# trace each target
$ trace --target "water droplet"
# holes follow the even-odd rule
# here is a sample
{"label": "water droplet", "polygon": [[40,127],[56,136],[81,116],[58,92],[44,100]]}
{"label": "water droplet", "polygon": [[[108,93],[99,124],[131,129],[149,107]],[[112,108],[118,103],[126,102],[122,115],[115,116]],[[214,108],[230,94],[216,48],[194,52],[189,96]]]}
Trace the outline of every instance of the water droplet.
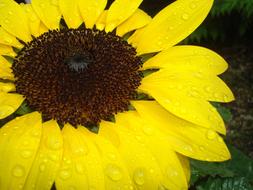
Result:
{"label": "water droplet", "polygon": [[195,9],[197,6],[195,2],[196,1],[194,1],[190,3],[190,7],[191,9]]}
{"label": "water droplet", "polygon": [[30,21],[33,22],[35,22],[37,19],[35,15],[31,15],[30,17]]}
{"label": "water droplet", "polygon": [[67,189],[70,190],[75,190],[77,189],[73,186],[71,186]]}
{"label": "water droplet", "polygon": [[13,15],[13,12],[11,11],[8,12],[9,15]]}
{"label": "water droplet", "polygon": [[138,141],[142,140],[142,137],[138,135],[135,136],[135,137]]}
{"label": "water droplet", "polygon": [[202,151],[204,151],[205,148],[202,146],[201,146],[198,148]]}
{"label": "water droplet", "polygon": [[41,164],[39,167],[39,168],[41,172],[45,170],[45,164]]}
{"label": "water droplet", "polygon": [[82,174],[83,174],[85,170],[84,169],[83,165],[81,163],[77,163],[75,166],[77,173]]}
{"label": "water droplet", "polygon": [[67,164],[71,164],[71,160],[70,159],[66,159],[65,162]]}
{"label": "water droplet", "polygon": [[108,177],[113,180],[116,181],[120,180],[122,177],[122,173],[121,169],[117,166],[112,164],[108,164],[105,170],[105,171]]}
{"label": "water droplet", "polygon": [[58,0],[51,0],[51,4],[57,6],[58,6]]}
{"label": "water droplet", "polygon": [[60,175],[59,173],[61,179],[65,180],[71,177],[71,175],[70,171],[66,170],[64,170],[60,171]]}
{"label": "water droplet", "polygon": [[174,30],[174,27],[173,26],[169,26],[169,30]]}
{"label": "water droplet", "polygon": [[22,166],[18,165],[17,165],[13,168],[12,173],[12,175],[16,177],[20,177],[24,176],[25,172],[24,168]]}
{"label": "water droplet", "polygon": [[112,161],[115,161],[116,159],[116,155],[114,153],[110,153],[106,156]]}
{"label": "water droplet", "polygon": [[227,96],[226,93],[223,97],[224,102],[228,102],[229,100],[228,94]]}
{"label": "water droplet", "polygon": [[210,93],[211,91],[211,87],[209,86],[207,86],[204,88],[206,92]]}
{"label": "water droplet", "polygon": [[8,43],[12,43],[14,41],[10,38],[6,37],[4,40],[4,42]]}
{"label": "water droplet", "polygon": [[3,136],[7,136],[7,133],[3,133]]}
{"label": "water droplet", "polygon": [[162,44],[162,41],[158,41],[157,44],[159,46],[163,45]]}
{"label": "water droplet", "polygon": [[36,130],[32,131],[32,136],[35,137],[39,137],[40,136],[40,132]]}
{"label": "water droplet", "polygon": [[50,155],[49,158],[53,161],[57,161],[58,156],[56,155]]}
{"label": "water droplet", "polygon": [[219,98],[219,94],[218,93],[214,93],[213,95],[215,98]]}
{"label": "water droplet", "polygon": [[166,189],[163,185],[159,185],[158,188],[158,190],[166,190]]}
{"label": "water droplet", "polygon": [[188,20],[189,19],[189,15],[185,13],[182,15],[182,19],[184,20]]}
{"label": "water droplet", "polygon": [[143,185],[145,182],[145,178],[146,178],[144,169],[140,168],[138,169],[136,169],[133,176],[134,180],[134,182],[138,185]]}
{"label": "water droplet", "polygon": [[169,178],[172,177],[178,176],[178,172],[174,170],[173,171],[170,167],[167,171],[167,174]]}
{"label": "water droplet", "polygon": [[61,148],[62,144],[58,139],[48,137],[46,141],[46,143],[47,147],[53,150],[57,150]]}
{"label": "water droplet", "polygon": [[216,138],[216,133],[212,130],[208,130],[206,135],[209,140],[212,140]]}
{"label": "water droplet", "polygon": [[47,8],[45,7],[47,6],[43,3],[42,2],[39,6],[43,9]]}
{"label": "water droplet", "polygon": [[192,152],[193,150],[191,146],[189,145],[187,145],[183,148],[187,151],[188,151]]}
{"label": "water droplet", "polygon": [[202,78],[203,77],[202,72],[196,72],[194,76],[197,78]]}
{"label": "water droplet", "polygon": [[24,146],[27,146],[29,143],[29,141],[25,140],[23,143]]}
{"label": "water droplet", "polygon": [[21,156],[24,158],[27,158],[31,157],[32,153],[30,150],[25,150],[21,152]]}
{"label": "water droplet", "polygon": [[143,128],[143,132],[147,135],[149,136],[153,134],[154,132],[152,128],[148,126],[144,126]]}

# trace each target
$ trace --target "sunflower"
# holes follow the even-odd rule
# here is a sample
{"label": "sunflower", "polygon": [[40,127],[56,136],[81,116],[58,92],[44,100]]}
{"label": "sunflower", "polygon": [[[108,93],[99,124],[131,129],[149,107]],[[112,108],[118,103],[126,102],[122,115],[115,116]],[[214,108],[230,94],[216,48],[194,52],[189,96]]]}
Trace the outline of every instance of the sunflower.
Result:
{"label": "sunflower", "polygon": [[[0,130],[0,190],[35,189],[51,189],[54,184],[56,189],[81,190],[125,189],[130,190],[134,189],[153,190],[158,189],[183,190],[188,188],[190,173],[188,157],[205,161],[223,161],[230,158],[230,154],[221,136],[226,134],[224,122],[211,102],[228,102],[234,99],[232,92],[218,76],[228,68],[224,59],[212,51],[201,47],[186,45],[176,45],[196,29],[207,15],[212,5],[213,0],[178,0],[163,9],[153,19],[138,7],[143,0],[116,0],[106,9],[107,0],[32,0],[31,4],[18,4],[11,0],[0,0],[0,118],[8,121]],[[17,110],[21,107],[31,108],[24,114],[17,116]]]}

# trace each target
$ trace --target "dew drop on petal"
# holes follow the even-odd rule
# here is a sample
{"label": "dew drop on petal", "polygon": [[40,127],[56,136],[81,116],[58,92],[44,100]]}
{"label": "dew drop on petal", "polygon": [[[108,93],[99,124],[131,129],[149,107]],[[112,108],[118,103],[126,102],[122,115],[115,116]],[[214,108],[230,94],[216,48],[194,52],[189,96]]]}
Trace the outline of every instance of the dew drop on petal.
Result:
{"label": "dew drop on petal", "polygon": [[195,2],[196,1],[192,1],[190,4],[190,8],[193,9],[195,9],[197,6]]}
{"label": "dew drop on petal", "polygon": [[216,138],[216,133],[212,130],[208,130],[206,135],[209,140],[212,140]]}
{"label": "dew drop on petal", "polygon": [[211,91],[211,87],[209,86],[207,86],[204,88],[206,92],[210,93]]}
{"label": "dew drop on petal", "polygon": [[122,177],[122,173],[121,169],[117,166],[113,164],[109,164],[109,166],[108,164],[105,170],[105,174],[106,173],[108,177],[114,181],[117,181],[121,179]]}
{"label": "dew drop on petal", "polygon": [[182,15],[182,19],[184,20],[188,20],[189,19],[189,15],[185,13]]}
{"label": "dew drop on petal", "polygon": [[70,171],[66,170],[62,170],[62,172],[61,170],[59,175],[61,179],[65,180],[71,177],[71,175]]}
{"label": "dew drop on petal", "polygon": [[58,0],[51,0],[51,4],[57,6],[58,6]]}
{"label": "dew drop on petal", "polygon": [[170,167],[167,171],[167,174],[169,178],[173,177],[178,176],[178,172],[174,170],[173,171]]}
{"label": "dew drop on petal", "polygon": [[202,151],[204,151],[205,148],[202,146],[201,146],[198,148]]}
{"label": "dew drop on petal", "polygon": [[229,100],[228,94],[227,96],[226,93],[223,97],[224,102],[228,102]]}
{"label": "dew drop on petal", "polygon": [[146,178],[144,169],[140,168],[138,170],[137,168],[134,172],[133,179],[134,177],[134,182],[138,185],[143,185],[145,182],[145,178]]}
{"label": "dew drop on petal", "polygon": [[148,126],[144,126],[143,128],[143,132],[147,135],[149,136],[153,134],[154,132],[152,128]]}
{"label": "dew drop on petal", "polygon": [[61,143],[61,142],[53,138],[47,138],[46,143],[47,147],[53,150],[57,150],[60,149],[62,144]]}
{"label": "dew drop on petal", "polygon": [[41,172],[45,170],[45,164],[41,164],[39,167],[39,168]]}
{"label": "dew drop on petal", "polygon": [[25,170],[22,166],[18,165],[16,165],[12,170],[12,175],[15,177],[20,177],[24,176],[25,172]]}
{"label": "dew drop on petal", "polygon": [[82,174],[84,174],[85,171],[83,165],[79,163],[78,162],[75,166],[77,173]]}
{"label": "dew drop on petal", "polygon": [[23,150],[22,152],[21,150],[21,155],[23,158],[27,158],[31,157],[32,153],[30,150]]}

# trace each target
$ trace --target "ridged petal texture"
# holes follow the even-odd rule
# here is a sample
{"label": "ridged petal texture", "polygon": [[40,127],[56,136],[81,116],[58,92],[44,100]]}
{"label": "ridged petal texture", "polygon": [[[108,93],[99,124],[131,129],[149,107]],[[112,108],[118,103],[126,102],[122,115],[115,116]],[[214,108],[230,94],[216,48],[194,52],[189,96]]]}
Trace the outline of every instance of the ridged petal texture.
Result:
{"label": "ridged petal texture", "polygon": [[[218,112],[210,102],[229,102],[235,99],[232,92],[218,76],[226,70],[228,66],[225,60],[214,52],[205,48],[187,45],[174,46],[186,37],[200,25],[210,10],[213,0],[177,0],[161,11],[152,19],[148,14],[138,8],[143,0],[115,0],[109,8],[104,10],[108,0],[32,0],[31,4],[18,4],[12,0],[0,0],[0,120],[7,117],[8,122],[0,129],[0,190],[33,189],[50,190],[54,183],[57,190],[114,190],[118,189],[125,190],[161,190],[165,189],[176,190],[187,190],[190,178],[190,167],[188,157],[199,160],[219,162],[230,159],[230,154],[220,134],[226,134],[224,122]],[[37,37],[50,30],[62,28],[62,18],[69,28],[78,28],[83,22],[87,28],[95,28],[109,32],[114,32],[125,39],[135,47],[138,55],[148,53],[159,52],[143,63],[142,71],[153,69],[158,69],[143,78],[137,90],[148,94],[151,98],[147,100],[139,100],[131,101],[131,111],[115,114],[115,122],[100,121],[98,133],[92,132],[83,126],[74,127],[69,124],[59,125],[56,120],[42,121],[41,113],[33,112],[16,118],[17,111],[25,99],[22,95],[17,94],[10,59],[16,56],[16,48],[22,49],[23,45],[21,41],[29,42],[33,36]]]}
{"label": "ridged petal texture", "polygon": [[22,40],[26,42],[31,40],[31,35],[28,23],[28,20],[26,16],[25,12],[15,1],[11,0],[1,0],[0,5],[0,23],[1,27],[2,27],[11,34]]}
{"label": "ridged petal texture", "polygon": [[[173,3],[169,5],[161,11],[154,17],[152,21],[141,33],[138,38],[134,38],[134,36],[129,40],[133,45],[137,47],[137,52],[140,54],[155,52],[163,50],[173,46],[185,38],[195,30],[203,21],[206,17],[212,5],[213,0],[178,0]],[[138,30],[137,33],[138,36]]]}
{"label": "ridged petal texture", "polygon": [[106,26],[105,28],[106,32],[112,31],[114,29],[120,24],[123,22],[135,12],[139,6],[141,4],[142,0],[115,0],[109,8],[106,20]]}

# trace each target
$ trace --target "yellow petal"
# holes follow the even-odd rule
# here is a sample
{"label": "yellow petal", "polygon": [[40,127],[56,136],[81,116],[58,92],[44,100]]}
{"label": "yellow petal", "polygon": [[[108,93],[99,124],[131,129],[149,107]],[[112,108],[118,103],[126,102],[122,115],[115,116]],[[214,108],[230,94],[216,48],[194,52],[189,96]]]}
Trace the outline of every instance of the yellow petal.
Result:
{"label": "yellow petal", "polygon": [[219,102],[229,102],[234,100],[233,94],[227,86],[220,78],[216,76],[211,74],[207,74],[201,71],[194,72],[190,71],[179,71],[169,70],[161,70],[145,77],[142,81],[142,85],[140,88],[147,86],[151,86],[161,88],[169,94],[179,94],[182,96],[193,98],[200,100],[200,99],[205,100]]}
{"label": "yellow petal", "polygon": [[111,123],[112,122],[101,121],[99,127],[99,135],[100,135],[107,139],[111,141],[112,144],[116,147],[118,147],[120,144],[120,140],[119,135],[115,132],[117,131],[113,130],[112,126],[116,126]]}
{"label": "yellow petal", "polygon": [[40,35],[44,33],[49,31],[49,29],[41,22],[40,21],[39,31],[39,35]]}
{"label": "yellow petal", "polygon": [[108,11],[108,13],[106,21],[106,29],[105,27],[106,32],[112,31],[115,28],[120,24],[130,17],[136,10],[139,6],[141,4],[142,0],[115,0],[110,7]]}
{"label": "yellow petal", "polygon": [[129,190],[132,186],[133,188],[132,180],[131,180],[126,166],[118,152],[118,150],[113,146],[111,142],[105,139],[100,135],[94,134],[95,135],[91,135],[91,139],[93,140],[95,145],[96,145],[99,152],[103,167],[103,169],[105,176],[105,189],[123,189],[127,187],[128,187]]}
{"label": "yellow petal", "polygon": [[150,128],[155,128],[160,129],[160,133],[156,134],[162,139],[165,138],[170,144],[173,149],[179,153],[191,158],[208,161],[222,161],[226,160],[230,158],[230,154],[224,142],[220,136],[212,129],[203,128],[199,126],[179,118],[170,113],[156,102],[154,101],[135,101],[131,103],[136,109],[146,123]]}
{"label": "yellow petal", "polygon": [[0,44],[0,55],[5,55],[13,57],[17,56],[16,55],[16,54],[13,50],[11,46],[4,45]]}
{"label": "yellow petal", "polygon": [[32,35],[34,35],[36,37],[40,35],[39,33],[40,21],[39,17],[37,15],[34,11],[31,5],[32,4],[20,4],[23,6],[21,6],[25,12],[27,16],[29,23],[29,27]]}
{"label": "yellow petal", "polygon": [[98,0],[94,1],[88,0],[80,0],[79,3],[79,9],[83,19],[86,27],[88,28],[92,28],[102,13],[106,5],[107,1],[108,0]]}
{"label": "yellow petal", "polygon": [[[35,189],[50,189],[54,182],[56,175],[58,171],[60,162],[62,158],[63,144],[62,139],[62,135],[59,127],[56,121],[51,120],[42,124],[42,135],[38,150],[29,173],[27,177],[25,185],[23,189],[28,189],[26,190]],[[23,157],[27,157],[30,156],[29,151],[23,151]]]}
{"label": "yellow petal", "polygon": [[32,0],[32,2],[31,4],[34,10],[37,14],[40,19],[45,25],[47,27],[50,29],[59,29],[60,20],[61,18],[61,14],[59,8],[58,1],[56,0]]}
{"label": "yellow petal", "polygon": [[118,36],[122,36],[127,33],[134,30],[141,28],[148,24],[152,19],[150,16],[140,9],[137,9],[133,14],[133,15],[128,18],[128,19],[118,26],[116,32]]}
{"label": "yellow petal", "polygon": [[63,158],[56,180],[56,186],[58,190],[69,188],[76,189],[93,189],[91,188],[100,189],[104,189],[104,177],[102,168],[102,164],[100,159],[99,154],[94,144],[91,143],[86,136],[72,126],[67,123],[62,130],[64,151],[63,154]]}
{"label": "yellow petal", "polygon": [[161,68],[164,69],[174,71],[190,71],[195,72],[199,71],[203,72],[217,75],[223,73],[228,67],[228,65],[224,59],[220,56],[214,52],[206,48],[195,46],[186,45],[182,46],[178,46],[172,47],[167,50],[161,52],[147,61],[143,65],[143,69]]}
{"label": "yellow petal", "polygon": [[177,155],[182,166],[184,171],[185,175],[186,178],[188,183],[190,182],[191,173],[190,168],[190,163],[188,158],[180,154],[177,154]]}
{"label": "yellow petal", "polygon": [[143,142],[141,142],[139,136],[136,136],[135,133],[126,126],[120,123],[113,128],[118,134],[121,142],[118,150],[121,156],[124,160],[128,168],[129,174],[133,181],[136,188],[145,190],[148,189],[158,189],[159,186],[163,179],[162,174],[160,168],[158,164],[155,160],[155,158],[148,149],[147,147],[143,146]]}
{"label": "yellow petal", "polygon": [[165,108],[170,112],[179,117],[188,121],[207,128],[211,128],[216,131],[220,133],[225,134],[225,126],[223,121],[217,110],[208,102],[204,100],[191,97],[175,92],[171,93],[166,89],[161,86],[144,85],[142,84],[139,88],[145,92],[149,94],[157,100],[157,102]]}
{"label": "yellow petal", "polygon": [[38,112],[34,112],[15,119],[3,126],[0,131],[0,178],[0,189],[23,189],[26,179],[28,175],[37,151],[39,145],[41,134],[41,116]]}
{"label": "yellow petal", "polygon": [[163,175],[162,185],[169,189],[175,190],[182,189],[187,189],[187,181],[182,167],[178,157],[174,151],[172,150],[170,145],[167,140],[159,138],[156,134],[157,134],[157,129],[151,128],[144,123],[139,116],[136,111],[130,111],[125,113],[117,114],[116,119],[117,123],[129,128],[132,133],[147,147],[155,158],[158,164]]}
{"label": "yellow petal", "polygon": [[132,41],[130,42],[136,45],[138,54],[142,54],[146,53],[157,52],[168,48],[175,45],[186,37],[190,34],[200,25],[207,15],[212,5],[213,0],[178,0],[173,3],[169,5],[161,11],[154,17],[152,22],[146,27],[141,37],[137,42]]}
{"label": "yellow petal", "polygon": [[15,47],[22,48],[23,45],[21,44],[20,43],[16,38],[16,37],[7,32],[3,27],[0,27],[0,36],[1,36],[0,40],[0,44],[2,44]]}
{"label": "yellow petal", "polygon": [[6,83],[0,82],[0,92],[6,92],[15,91],[15,85],[12,83]]}
{"label": "yellow petal", "polygon": [[0,56],[0,78],[5,79],[13,80],[14,79],[14,75],[12,73],[11,65],[4,57]]}
{"label": "yellow petal", "polygon": [[[79,12],[78,5],[79,0],[71,0],[73,1],[65,0],[59,0],[59,4],[60,10],[66,23],[69,28],[78,28],[82,23],[83,22],[81,16]],[[83,2],[82,0],[79,2]],[[92,2],[94,1],[89,1]]]}
{"label": "yellow petal", "polygon": [[106,19],[108,11],[106,10],[102,12],[95,24],[96,24],[96,27],[97,29],[102,31],[103,30],[104,30],[106,23]]}
{"label": "yellow petal", "polygon": [[0,25],[7,31],[13,35],[26,42],[30,41],[31,39],[29,27],[28,22],[28,20],[24,11],[20,6],[19,4],[12,0],[1,0],[0,9]]}
{"label": "yellow petal", "polygon": [[22,103],[24,100],[23,96],[22,95],[10,93],[0,92],[0,119],[2,119],[10,115],[15,112]]}

